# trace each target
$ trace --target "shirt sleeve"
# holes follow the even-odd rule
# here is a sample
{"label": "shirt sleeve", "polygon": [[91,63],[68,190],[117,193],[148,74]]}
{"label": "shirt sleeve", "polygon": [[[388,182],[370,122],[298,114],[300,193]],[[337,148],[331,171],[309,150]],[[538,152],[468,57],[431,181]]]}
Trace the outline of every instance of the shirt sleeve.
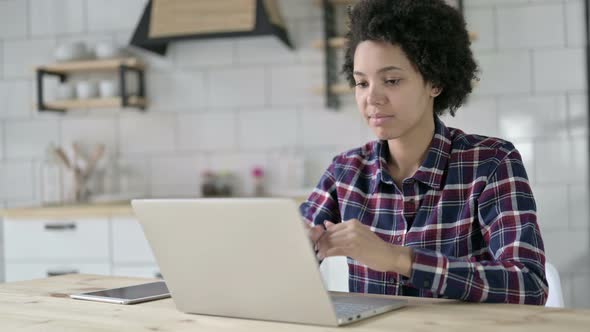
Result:
{"label": "shirt sleeve", "polygon": [[483,238],[487,243],[491,259],[487,261],[477,261],[471,258],[456,258],[446,256],[439,252],[421,248],[414,248],[414,254],[410,284],[419,288],[424,288],[445,297],[475,302],[495,302],[542,305],[547,301],[548,289],[545,273],[545,260],[544,247],[537,221],[535,202],[520,155],[513,147],[500,162],[494,173],[490,176],[478,199],[478,215]]}
{"label": "shirt sleeve", "polygon": [[338,204],[336,180],[334,173],[336,160],[335,159],[324,173],[316,187],[305,202],[301,204],[299,208],[303,220],[312,225],[322,225],[326,220],[335,223],[341,222],[341,218]]}

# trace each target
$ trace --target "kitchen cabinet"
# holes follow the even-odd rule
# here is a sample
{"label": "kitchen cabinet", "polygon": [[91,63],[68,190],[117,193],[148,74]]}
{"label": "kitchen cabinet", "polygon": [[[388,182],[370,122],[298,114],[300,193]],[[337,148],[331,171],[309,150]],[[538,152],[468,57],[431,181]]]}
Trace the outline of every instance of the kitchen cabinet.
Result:
{"label": "kitchen cabinet", "polygon": [[[161,277],[159,268],[148,242],[145,238],[140,225],[134,216],[128,202],[116,204],[96,204],[34,208],[10,209],[2,211],[3,220],[0,229],[0,259],[4,256],[4,262],[0,261],[0,267],[4,267],[4,274],[0,273],[0,281],[14,281],[27,280],[72,273],[85,273],[129,277]],[[324,260],[320,269],[327,289],[335,291],[348,291],[348,268],[345,257],[331,257]],[[298,196],[297,200],[302,202],[303,198]]]}
{"label": "kitchen cabinet", "polygon": [[4,265],[4,281],[18,281],[72,273],[88,273],[108,275],[146,277],[159,277],[159,269],[149,246],[137,221],[131,217],[105,217],[103,218],[57,219],[41,219],[3,218]]}

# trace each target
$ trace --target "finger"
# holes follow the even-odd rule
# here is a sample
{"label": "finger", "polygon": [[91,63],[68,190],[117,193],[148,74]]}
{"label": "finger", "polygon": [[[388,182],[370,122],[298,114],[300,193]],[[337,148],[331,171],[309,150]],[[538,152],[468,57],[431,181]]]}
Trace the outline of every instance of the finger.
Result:
{"label": "finger", "polygon": [[333,247],[326,250],[318,253],[318,257],[321,261],[327,257],[342,256],[347,256],[348,248],[346,247]]}
{"label": "finger", "polygon": [[340,223],[338,224],[333,224],[332,226],[328,226],[326,230],[326,233],[330,235],[335,235],[345,233],[343,234],[349,233],[351,232],[350,228],[346,225]]}
{"label": "finger", "polygon": [[326,229],[330,228],[335,225],[336,225],[336,224],[330,221],[326,220],[324,222],[324,227],[325,225]]}
{"label": "finger", "polygon": [[309,236],[312,241],[314,244],[318,242],[318,241],[322,236],[325,232],[325,230],[320,226],[315,226],[309,229]]}
{"label": "finger", "polygon": [[325,253],[325,251],[329,249],[334,247],[347,246],[351,245],[350,241],[350,237],[347,233],[343,232],[339,232],[338,234],[332,234],[326,231],[322,236],[316,243],[316,251]]}

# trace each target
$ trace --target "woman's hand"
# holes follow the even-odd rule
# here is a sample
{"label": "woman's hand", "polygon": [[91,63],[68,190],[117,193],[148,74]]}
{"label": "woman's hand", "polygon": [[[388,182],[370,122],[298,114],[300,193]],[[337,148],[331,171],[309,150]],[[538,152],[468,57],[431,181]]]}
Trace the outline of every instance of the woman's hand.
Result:
{"label": "woman's hand", "polygon": [[312,226],[310,225],[306,222],[304,222],[305,226],[307,230],[309,239],[312,243],[314,251],[317,251],[317,244],[319,239],[321,238],[325,231],[325,226],[321,225],[316,225]]}
{"label": "woman's hand", "polygon": [[319,259],[332,256],[345,256],[350,257],[366,265],[373,270],[384,272],[386,271],[395,272],[408,276],[411,274],[412,256],[412,248],[393,245],[384,241],[373,232],[368,227],[354,218],[345,222],[336,224],[328,221],[325,222],[326,230],[319,236],[317,246]]}

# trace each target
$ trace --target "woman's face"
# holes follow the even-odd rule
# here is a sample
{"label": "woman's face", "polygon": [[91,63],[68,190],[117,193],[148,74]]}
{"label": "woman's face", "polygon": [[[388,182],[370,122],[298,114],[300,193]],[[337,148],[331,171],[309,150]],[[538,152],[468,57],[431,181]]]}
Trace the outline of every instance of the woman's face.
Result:
{"label": "woman's face", "polygon": [[377,137],[382,140],[390,140],[402,137],[411,131],[429,125],[429,121],[433,121],[433,100],[440,92],[429,83],[425,83],[421,75],[408,59],[400,47],[387,42],[373,41],[363,41],[357,46],[354,57],[355,96],[359,110]]}

